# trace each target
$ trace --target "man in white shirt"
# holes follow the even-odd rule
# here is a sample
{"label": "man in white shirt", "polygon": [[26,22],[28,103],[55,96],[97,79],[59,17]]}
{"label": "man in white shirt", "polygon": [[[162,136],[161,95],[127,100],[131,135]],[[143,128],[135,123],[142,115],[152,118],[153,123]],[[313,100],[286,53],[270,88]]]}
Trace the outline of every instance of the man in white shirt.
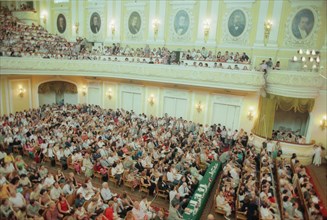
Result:
{"label": "man in white shirt", "polygon": [[133,207],[132,212],[136,220],[148,220],[148,216],[146,214],[140,207],[140,205],[138,201],[134,202],[134,209]]}
{"label": "man in white shirt", "polygon": [[55,182],[54,185],[50,191],[50,196],[52,200],[56,201],[58,200],[60,196],[63,192],[58,182]]}
{"label": "man in white shirt", "polygon": [[102,183],[102,188],[100,192],[101,194],[101,196],[104,201],[105,202],[106,202],[112,199],[112,197],[116,195],[117,194],[113,194],[110,190],[107,182],[103,182],[105,183]]}
{"label": "man in white shirt", "polygon": [[178,194],[179,192],[180,196],[184,198],[189,196],[190,191],[188,187],[186,182],[184,182],[178,189]]}
{"label": "man in white shirt", "polygon": [[24,197],[21,193],[12,192],[11,196],[9,197],[9,201],[13,208],[22,208],[26,206],[26,201]]}
{"label": "man in white shirt", "polygon": [[75,190],[75,186],[74,186],[73,182],[68,182],[64,185],[63,189],[63,193],[66,195],[72,195]]}

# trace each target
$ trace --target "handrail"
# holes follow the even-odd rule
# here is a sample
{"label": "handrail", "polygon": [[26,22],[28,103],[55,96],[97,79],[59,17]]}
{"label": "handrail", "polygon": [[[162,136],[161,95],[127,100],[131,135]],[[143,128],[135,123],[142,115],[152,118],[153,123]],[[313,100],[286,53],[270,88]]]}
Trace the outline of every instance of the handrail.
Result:
{"label": "handrail", "polygon": [[[315,142],[313,141],[310,143],[305,143],[305,144],[293,142],[284,141],[280,140],[271,140],[273,141],[283,143],[290,144],[299,145],[303,145],[303,146],[315,144]],[[252,133],[261,138],[266,139],[266,137],[259,135],[253,132],[253,131],[252,129]]]}

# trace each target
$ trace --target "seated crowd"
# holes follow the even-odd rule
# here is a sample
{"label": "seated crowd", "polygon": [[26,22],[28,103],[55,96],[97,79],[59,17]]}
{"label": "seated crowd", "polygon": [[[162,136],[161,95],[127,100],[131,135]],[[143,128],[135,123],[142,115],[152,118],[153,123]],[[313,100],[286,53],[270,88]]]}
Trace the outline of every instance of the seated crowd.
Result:
{"label": "seated crowd", "polygon": [[236,214],[237,218],[258,219],[258,206],[259,202],[258,191],[259,187],[258,183],[259,173],[259,165],[258,157],[256,153],[254,148],[248,148],[245,153],[245,158],[242,165],[242,176],[239,187],[237,193],[236,210]]}
{"label": "seated crowd", "polygon": [[280,219],[280,213],[277,198],[275,183],[273,172],[274,164],[271,156],[268,152],[267,149],[263,148],[260,153],[260,188],[259,192],[260,202],[260,218],[268,220],[271,219]]}
{"label": "seated crowd", "polygon": [[255,151],[255,149],[251,143],[239,141],[236,144],[230,152],[226,152],[228,161],[223,170],[221,178],[218,184],[218,188],[215,197],[216,199],[215,204],[217,213],[222,213],[227,220],[231,216],[232,212],[236,212],[236,217],[244,216],[245,219],[258,219],[258,204],[259,198],[257,194],[258,189],[257,182],[258,175],[257,174],[258,166],[256,166],[256,161],[258,160],[258,156]]}
{"label": "seated crowd", "polygon": [[304,136],[300,135],[300,131],[299,130],[295,131],[289,130],[281,129],[279,130],[273,130],[272,133],[272,138],[273,140],[282,141],[293,143],[306,144],[306,139]]}
{"label": "seated crowd", "polygon": [[[66,105],[60,106],[54,105],[8,115],[4,115],[0,119],[1,123],[0,128],[1,132],[0,139],[2,164],[0,171],[3,180],[1,187],[4,198],[12,198],[3,207],[10,213],[10,209],[21,214],[29,214],[21,207],[26,207],[31,204],[36,204],[47,213],[62,215],[61,209],[69,216],[76,216],[80,219],[92,216],[93,220],[103,214],[108,218],[107,207],[113,207],[115,216],[123,218],[132,215],[137,219],[149,218],[162,215],[154,212],[152,208],[136,201],[131,201],[127,195],[116,195],[109,190],[107,182],[113,182],[119,186],[128,184],[133,190],[137,188],[154,196],[160,191],[170,197],[172,210],[177,208],[178,212],[169,211],[174,214],[182,215],[184,209],[211,161],[218,160],[222,146],[233,144],[239,139],[246,142],[248,138],[246,132],[232,131],[219,125],[205,126],[193,122],[166,116],[158,118],[142,114],[138,115],[121,109],[115,110],[105,110],[97,106],[83,105]],[[70,168],[78,174],[85,174],[86,180],[79,184],[72,173],[67,177],[60,171],[52,174],[43,164],[47,160],[51,166],[60,165],[64,170]],[[97,176],[104,182],[101,190],[93,186],[90,178]],[[13,157],[12,151],[29,157],[35,161],[28,165],[21,156]],[[35,194],[32,201],[31,196],[22,195],[26,188],[34,189]],[[76,200],[68,206],[66,201],[70,200],[70,195],[76,196]],[[18,203],[15,207],[16,199]]]}
{"label": "seated crowd", "polygon": [[298,189],[300,190],[297,185],[298,181],[297,175],[293,173],[290,163],[283,159],[282,160],[278,160],[276,165],[277,167],[277,178],[279,182],[278,185],[282,210],[281,209],[282,215],[286,220],[300,220],[304,219],[302,200],[301,202]]}
{"label": "seated crowd", "polygon": [[291,163],[292,171],[294,174],[293,180],[293,184],[298,184],[300,189],[299,190],[299,194],[300,198],[302,198],[305,208],[308,214],[309,219],[317,220],[321,220],[323,219],[322,212],[323,206],[315,190],[313,185],[310,180],[311,176],[307,173],[306,169],[299,161],[296,154],[292,154],[294,155],[291,158]]}
{"label": "seated crowd", "polygon": [[[92,43],[87,42],[87,40],[80,38],[75,42],[69,42],[63,37],[50,33],[39,25],[28,25],[19,21],[16,17],[12,16],[10,11],[2,7],[0,10],[1,14],[0,16],[1,32],[0,37],[1,41],[0,46],[0,56],[23,57],[40,57],[50,59],[90,60],[121,61],[116,57],[126,57],[122,61],[129,62],[156,64],[176,64],[183,65],[186,60],[203,61],[189,66],[209,67],[208,62],[215,62],[213,68],[223,68],[222,63],[235,64],[233,68],[229,65],[229,69],[240,69],[237,64],[250,64],[250,57],[244,52],[241,54],[237,52],[226,51],[222,54],[220,51],[216,54],[204,47],[200,50],[193,49],[191,50],[181,51],[181,62],[176,62],[176,56],[175,52],[165,47],[151,48],[148,44],[143,48],[131,48],[127,45],[123,47],[118,43],[111,46],[92,47]],[[249,70],[246,66],[242,69]]]}
{"label": "seated crowd", "polygon": [[231,214],[235,209],[235,200],[237,196],[236,194],[239,184],[241,172],[241,165],[243,161],[244,152],[240,146],[236,145],[231,151],[232,152],[227,152],[226,158],[227,162],[223,169],[223,170],[218,187],[216,198],[216,203],[217,211],[222,210],[225,218],[228,219]]}

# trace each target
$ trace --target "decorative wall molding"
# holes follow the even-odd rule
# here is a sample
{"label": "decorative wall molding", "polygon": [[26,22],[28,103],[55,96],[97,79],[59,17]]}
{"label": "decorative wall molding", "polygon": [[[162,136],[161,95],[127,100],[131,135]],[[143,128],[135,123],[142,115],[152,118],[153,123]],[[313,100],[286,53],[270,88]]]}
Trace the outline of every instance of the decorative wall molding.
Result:
{"label": "decorative wall molding", "polygon": [[323,79],[319,74],[320,73],[312,72],[286,71],[271,71],[267,77],[267,91],[270,93],[289,97],[304,98],[315,98],[319,95],[319,91],[322,86],[326,83]]}
{"label": "decorative wall molding", "polygon": [[[169,26],[169,39],[173,41],[189,41],[191,40],[194,28],[195,20],[193,12],[194,7],[195,3],[194,1],[190,2],[183,2],[183,4],[178,4],[178,2],[172,2],[171,4],[171,8],[172,10],[170,15]],[[188,22],[188,28],[187,30],[184,34],[180,34],[176,33],[175,28],[175,20],[176,16],[179,11],[184,11],[187,13],[189,21]]]}
{"label": "decorative wall molding", "polygon": [[[230,43],[235,45],[236,44],[247,45],[248,43],[249,38],[249,34],[252,28],[252,16],[250,10],[250,8],[243,7],[237,6],[239,7],[233,7],[228,9],[230,10],[226,12],[224,18],[223,23],[222,25],[224,30],[223,32],[222,41],[225,43]],[[228,22],[231,15],[235,10],[240,10],[244,13],[246,21],[244,30],[241,35],[240,35],[236,37],[232,36],[229,31]]]}
{"label": "decorative wall molding", "polygon": [[[320,12],[317,6],[313,6],[311,1],[307,1],[311,3],[311,6],[303,7],[303,5],[299,6],[298,4],[292,4],[291,12],[287,19],[286,23],[285,24],[285,31],[284,46],[288,47],[299,48],[307,48],[311,47],[315,48],[316,46],[318,34],[319,27],[321,26]],[[309,9],[312,11],[314,18],[314,26],[313,26],[311,31],[307,37],[303,39],[299,39],[294,36],[292,29],[292,24],[295,17],[298,13],[299,12],[304,9]]]}
{"label": "decorative wall molding", "polygon": [[250,8],[255,1],[256,0],[224,0],[224,3],[227,5],[237,5],[239,6],[244,4],[245,5]]}
{"label": "decorative wall molding", "polygon": [[[128,41],[138,41],[143,39],[144,38],[144,34],[149,24],[148,18],[145,15],[145,3],[143,2],[138,2],[134,3],[126,3],[125,5],[128,17],[125,17],[124,20],[124,25],[125,35]],[[130,17],[133,12],[137,12],[140,16],[141,22],[140,27],[137,33],[134,34],[130,32],[129,27],[129,21]]]}
{"label": "decorative wall molding", "polygon": [[[54,16],[54,17],[53,21],[51,21],[53,24],[54,32],[58,35],[67,39],[68,39],[71,34],[71,26],[72,28],[71,18],[69,10],[69,8],[67,7],[63,8],[52,8]],[[58,30],[57,25],[57,19],[59,14],[63,14],[65,16],[66,22],[66,28],[64,33],[60,33]]]}
{"label": "decorative wall molding", "polygon": [[212,105],[216,103],[229,105],[233,105],[240,106],[240,108],[243,104],[243,97],[239,96],[229,95],[223,95],[223,96],[220,94],[213,94],[212,97]]}
{"label": "decorative wall molding", "polygon": [[122,91],[134,93],[142,93],[144,88],[143,87],[143,86],[131,84],[124,84],[120,85],[121,92]]}
{"label": "decorative wall molding", "polygon": [[264,84],[263,73],[253,71],[220,69],[208,68],[199,68],[169,65],[151,65],[135,63],[117,62],[92,61],[84,60],[55,60],[28,58],[21,59],[15,58],[3,57],[0,64],[1,74],[17,74],[38,75],[68,75],[96,77],[107,77],[125,79],[129,79],[176,84],[207,87],[208,88],[217,88],[257,92]]}
{"label": "decorative wall molding", "polygon": [[[87,18],[86,22],[85,27],[87,31],[87,35],[89,40],[95,42],[103,42],[105,37],[104,38],[107,29],[106,16],[105,17],[104,7],[90,7],[92,8],[88,8],[87,14]],[[90,20],[93,13],[98,13],[100,17],[100,28],[98,32],[97,33],[93,33],[90,26],[91,26],[90,24],[91,20]]]}
{"label": "decorative wall molding", "polygon": [[190,92],[190,91],[183,90],[177,89],[165,89],[163,92],[163,97],[167,97],[178,98],[188,99]]}

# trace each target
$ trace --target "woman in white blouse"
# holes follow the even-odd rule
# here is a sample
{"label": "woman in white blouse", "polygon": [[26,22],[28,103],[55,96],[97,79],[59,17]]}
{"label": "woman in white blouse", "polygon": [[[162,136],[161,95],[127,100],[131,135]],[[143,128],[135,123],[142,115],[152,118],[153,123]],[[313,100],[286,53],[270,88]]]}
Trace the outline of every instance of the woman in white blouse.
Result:
{"label": "woman in white blouse", "polygon": [[225,212],[226,213],[224,217],[227,219],[230,219],[227,217],[231,215],[231,210],[232,210],[230,205],[229,204],[225,199],[224,194],[223,196],[223,191],[220,191],[216,198],[216,202],[217,208],[223,209]]}

